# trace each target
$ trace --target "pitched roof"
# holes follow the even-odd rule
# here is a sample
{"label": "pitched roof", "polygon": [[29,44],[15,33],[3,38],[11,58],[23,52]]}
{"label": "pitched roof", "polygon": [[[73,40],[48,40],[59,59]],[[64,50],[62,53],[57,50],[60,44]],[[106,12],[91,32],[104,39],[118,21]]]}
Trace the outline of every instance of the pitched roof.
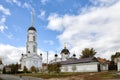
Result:
{"label": "pitched roof", "polygon": [[104,64],[109,62],[105,59],[98,57],[97,59],[100,63],[104,63]]}
{"label": "pitched roof", "polygon": [[65,61],[61,61],[60,64],[63,65],[72,64],[83,63],[94,62],[98,62],[96,58],[94,57],[88,57],[90,58],[85,58],[77,59],[73,59]]}

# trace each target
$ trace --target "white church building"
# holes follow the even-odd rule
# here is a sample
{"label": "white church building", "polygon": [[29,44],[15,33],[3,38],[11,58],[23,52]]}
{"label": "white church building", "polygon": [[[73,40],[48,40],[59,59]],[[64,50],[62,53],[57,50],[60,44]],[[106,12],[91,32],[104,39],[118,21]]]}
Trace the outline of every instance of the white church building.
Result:
{"label": "white church building", "polygon": [[26,54],[22,54],[22,56],[20,60],[21,66],[21,70],[23,70],[25,66],[26,66],[29,71],[32,66],[33,66],[40,70],[42,67],[42,54],[38,55],[37,52],[37,37],[36,32],[37,32],[34,26],[34,16],[32,11],[32,23],[31,27],[28,28],[27,35],[26,50]]}
{"label": "white church building", "polygon": [[107,71],[108,69],[108,64],[107,63],[103,63],[96,58],[94,57],[82,58],[80,59],[76,58],[76,55],[74,53],[73,56],[70,57],[70,53],[68,49],[67,49],[65,45],[64,50],[63,48],[61,52],[60,55],[61,53],[61,58],[57,56],[59,55],[55,54],[55,59],[51,60],[50,63],[51,64],[56,64],[58,61],[61,65],[61,68],[60,66],[61,72],[92,72]]}

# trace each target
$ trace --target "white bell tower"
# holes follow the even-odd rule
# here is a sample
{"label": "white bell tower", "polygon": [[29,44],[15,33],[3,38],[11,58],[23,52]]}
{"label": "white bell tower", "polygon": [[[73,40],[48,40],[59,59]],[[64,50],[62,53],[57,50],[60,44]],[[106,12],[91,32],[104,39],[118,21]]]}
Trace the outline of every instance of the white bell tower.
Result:
{"label": "white bell tower", "polygon": [[34,14],[32,10],[32,15],[31,20],[32,24],[30,28],[29,26],[27,37],[26,49],[26,53],[29,54],[37,54],[37,48],[36,35],[36,30],[34,26]]}
{"label": "white bell tower", "polygon": [[36,30],[34,26],[34,14],[32,10],[31,24],[32,22],[31,27],[28,28],[27,35],[26,50],[26,54],[22,54],[22,56],[20,60],[21,64],[21,70],[24,70],[24,66],[25,66],[29,69],[27,70],[30,70],[32,66],[33,66],[38,69],[40,69],[38,71],[42,69],[42,55],[38,55],[37,52],[37,41],[36,37],[37,39]]}

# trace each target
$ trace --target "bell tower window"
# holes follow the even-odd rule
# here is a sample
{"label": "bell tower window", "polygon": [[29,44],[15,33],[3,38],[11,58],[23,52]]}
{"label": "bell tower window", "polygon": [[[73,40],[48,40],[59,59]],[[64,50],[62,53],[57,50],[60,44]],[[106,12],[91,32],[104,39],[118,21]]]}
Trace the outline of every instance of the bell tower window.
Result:
{"label": "bell tower window", "polygon": [[36,48],[34,44],[33,48],[33,52],[36,52]]}
{"label": "bell tower window", "polygon": [[35,36],[33,36],[33,41],[35,41]]}
{"label": "bell tower window", "polygon": [[27,41],[29,41],[29,36],[27,36]]}

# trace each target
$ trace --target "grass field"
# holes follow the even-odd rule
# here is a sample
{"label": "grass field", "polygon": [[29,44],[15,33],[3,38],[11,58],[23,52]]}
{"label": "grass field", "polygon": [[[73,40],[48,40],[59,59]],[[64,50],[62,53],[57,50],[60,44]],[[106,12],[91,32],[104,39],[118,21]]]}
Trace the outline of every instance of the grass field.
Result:
{"label": "grass field", "polygon": [[114,71],[110,71],[108,72],[103,72],[89,73],[72,73],[74,72],[68,73],[58,73],[60,74],[54,73],[49,73],[51,74],[45,73],[36,73],[22,74],[16,74],[19,76],[20,75],[24,76],[28,76],[39,77],[44,79],[48,79],[53,78],[51,79],[56,78],[66,78],[65,80],[67,80],[67,79],[68,77],[69,79],[68,80],[81,80],[79,79],[82,78],[85,80],[99,80],[114,79],[120,79],[120,75],[116,74],[119,72]]}

